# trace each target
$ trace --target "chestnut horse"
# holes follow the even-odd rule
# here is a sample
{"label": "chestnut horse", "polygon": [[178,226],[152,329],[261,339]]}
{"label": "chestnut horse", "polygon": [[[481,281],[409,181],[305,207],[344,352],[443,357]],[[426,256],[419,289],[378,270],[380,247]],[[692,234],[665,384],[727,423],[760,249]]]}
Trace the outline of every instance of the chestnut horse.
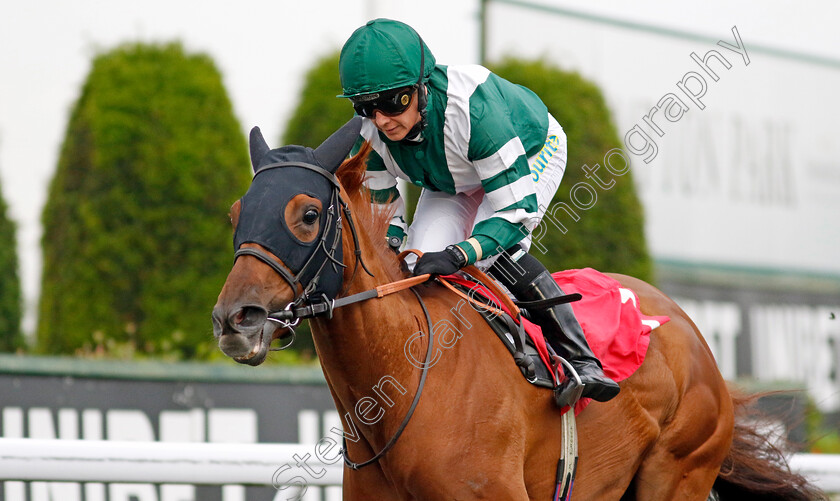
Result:
{"label": "chestnut horse", "polygon": [[[329,300],[360,293],[407,277],[384,238],[389,216],[372,209],[369,192],[363,187],[367,146],[349,160],[344,160],[358,135],[359,119],[352,120],[317,149],[289,147],[270,150],[256,128],[251,134],[251,156],[256,176],[249,192],[230,209],[238,255],[213,310],[214,331],[222,351],[242,363],[257,365],[264,360],[273,340],[289,331],[270,317],[275,312],[305,311],[310,304],[321,304],[310,324],[320,364],[348,436],[346,456],[361,463],[393,445],[366,468],[344,468],[344,500],[553,500],[556,464],[561,450],[561,415],[550,392],[527,383],[504,346],[474,308],[454,309],[459,297],[433,282],[386,296],[336,307]],[[786,467],[782,455],[737,416],[745,404],[730,394],[709,349],[694,323],[673,301],[651,285],[628,276],[610,275],[638,294],[643,314],[670,317],[671,321],[653,331],[643,366],[621,384],[621,394],[607,403],[592,402],[577,418],[580,459],[572,498],[579,500],[705,500],[714,487],[722,499],[822,499],[821,494]],[[430,351],[428,330],[443,320],[457,327],[459,337],[437,332]],[[435,358],[427,372],[417,366],[427,352]]]}

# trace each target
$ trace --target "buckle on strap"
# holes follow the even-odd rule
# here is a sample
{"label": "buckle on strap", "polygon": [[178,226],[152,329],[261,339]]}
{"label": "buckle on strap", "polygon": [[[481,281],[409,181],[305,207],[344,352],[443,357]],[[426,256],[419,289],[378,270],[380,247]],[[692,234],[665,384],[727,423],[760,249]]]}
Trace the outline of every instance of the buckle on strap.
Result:
{"label": "buckle on strap", "polygon": [[307,304],[299,306],[295,303],[290,303],[282,310],[271,313],[268,315],[267,319],[274,322],[279,323],[284,327],[293,327],[297,325],[301,319],[312,318],[326,313],[328,318],[332,318],[334,308],[336,307],[336,301],[328,299],[325,294],[321,294],[322,301],[314,303],[310,302]]}
{"label": "buckle on strap", "polygon": [[295,312],[291,311],[294,303],[289,303],[283,311],[268,315],[267,320],[280,324],[280,328],[287,328],[292,329],[300,323],[301,317],[295,314]]}
{"label": "buckle on strap", "polygon": [[308,304],[300,308],[296,313],[298,314],[298,318],[309,318],[324,314],[330,319],[332,318],[335,305],[335,300],[329,299],[323,292],[320,296],[321,302],[313,302],[309,301]]}

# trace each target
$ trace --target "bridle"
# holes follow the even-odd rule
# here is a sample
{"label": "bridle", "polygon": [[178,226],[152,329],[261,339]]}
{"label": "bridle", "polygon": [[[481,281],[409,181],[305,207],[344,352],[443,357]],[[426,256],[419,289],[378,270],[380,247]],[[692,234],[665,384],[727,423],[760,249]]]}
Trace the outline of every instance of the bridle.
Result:
{"label": "bridle", "polygon": [[[342,242],[342,212],[353,237],[355,262],[353,276],[346,286],[349,287],[360,265],[371,276],[373,276],[363,261],[358,236],[349,206],[340,195],[340,185],[335,175],[322,167],[302,162],[278,162],[261,167],[257,174],[272,169],[287,167],[297,167],[307,169],[324,177],[330,182],[332,189],[324,223],[318,243],[314,247],[310,255],[298,272],[294,273],[265,251],[252,247],[240,247],[234,254],[234,262],[241,256],[247,255],[255,257],[267,265],[286,281],[295,295],[291,303],[285,310],[268,314],[270,320],[280,323],[282,327],[292,329],[302,318],[310,318],[326,312],[331,316],[335,300],[323,294],[313,295],[327,266],[331,266],[334,273],[339,274],[339,268],[347,268],[345,264],[334,256]],[[301,277],[305,275],[310,266],[319,266],[307,284],[302,283]],[[320,250],[326,258],[319,264],[314,261]],[[334,235],[332,242],[328,242],[330,232]],[[329,231],[334,224],[335,232]]]}
{"label": "bridle", "polygon": [[[345,293],[360,266],[369,276],[374,276],[364,263],[357,233],[350,208],[341,196],[340,184],[334,174],[319,166],[300,162],[279,162],[263,166],[257,174],[265,170],[286,167],[302,167],[325,177],[332,185],[330,201],[320,239],[298,273],[293,273],[267,252],[254,247],[241,247],[234,252],[234,262],[241,256],[252,256],[266,264],[287,282],[296,295],[285,309],[269,313],[267,319],[289,329],[294,336],[294,328],[301,319],[326,315],[331,319],[334,308],[382,296],[428,280],[428,275],[403,280],[398,287],[391,284],[337,299],[328,297],[323,292],[318,296],[311,296],[328,264],[336,273],[347,266],[335,257],[337,250],[342,243],[343,215],[351,232],[354,244],[354,266],[352,278],[345,285]],[[406,415],[395,433],[378,453],[364,462],[358,463],[350,461],[345,436],[341,451],[347,467],[356,470],[376,462],[394,446],[409,422],[420,399],[431,363],[433,348],[433,330],[430,315],[419,293],[412,289],[423,310],[428,330],[427,350],[415,396]],[[307,284],[301,283],[301,277],[309,266],[319,266]],[[321,250],[326,258],[318,265],[314,259]],[[334,233],[333,242],[327,242],[329,233]],[[329,231],[333,224],[336,228],[334,232]]]}
{"label": "bridle", "polygon": [[[234,261],[242,256],[253,256],[274,270],[295,292],[294,298],[285,309],[268,313],[267,320],[289,329],[293,340],[279,350],[290,346],[294,339],[294,328],[301,319],[325,315],[331,318],[335,308],[379,297],[410,288],[429,279],[429,275],[422,275],[379,286],[369,290],[343,297],[361,267],[369,276],[374,276],[363,261],[359,238],[350,208],[341,195],[341,186],[333,173],[319,166],[302,162],[280,162],[269,164],[261,168],[257,174],[266,170],[287,167],[300,167],[316,173],[327,179],[331,186],[329,204],[319,240],[297,273],[293,273],[276,258],[267,252],[255,247],[241,247],[234,252]],[[417,389],[413,401],[397,430],[380,451],[364,462],[357,463],[350,460],[345,437],[341,451],[347,468],[356,470],[377,462],[382,457],[394,446],[408,424],[419,402],[432,360],[434,338],[431,318],[420,294],[412,288],[424,314],[428,331],[426,352]],[[348,267],[335,256],[342,242],[344,220],[350,230],[354,245],[354,267],[352,275],[339,298],[330,298],[324,293],[313,295],[324,272],[330,265],[335,273]],[[579,294],[528,303],[529,306],[541,308],[564,302],[579,299]],[[307,284],[302,283],[301,278],[310,266],[319,266]],[[504,292],[491,286],[492,281],[487,280],[486,284],[500,298],[506,297]],[[523,356],[516,360],[518,365],[525,367],[530,361]],[[325,255],[324,261],[319,264],[314,260],[319,251]],[[466,269],[474,276],[484,275],[472,266]],[[516,349],[519,353],[524,353],[524,336]],[[422,254],[414,250],[402,252],[399,259],[408,253]],[[510,302],[511,311],[516,311],[518,317],[518,307]],[[518,330],[510,330],[523,336],[520,322]],[[330,232],[334,235],[332,241],[328,241]],[[444,279],[440,281],[451,288]],[[334,224],[336,231],[330,231]],[[476,302],[467,296],[470,302]]]}

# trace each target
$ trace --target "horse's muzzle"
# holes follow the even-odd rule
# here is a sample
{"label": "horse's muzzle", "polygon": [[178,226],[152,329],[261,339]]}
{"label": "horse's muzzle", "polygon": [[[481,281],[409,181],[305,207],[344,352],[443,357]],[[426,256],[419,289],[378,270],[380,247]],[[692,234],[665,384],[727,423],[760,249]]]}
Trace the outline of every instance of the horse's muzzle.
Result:
{"label": "horse's muzzle", "polygon": [[267,321],[268,313],[266,309],[258,305],[239,305],[229,308],[224,308],[218,305],[214,308],[212,316],[214,335],[218,340],[221,351],[238,362],[253,365],[258,365],[263,362],[267,354],[272,338],[272,330],[264,334],[264,327]]}

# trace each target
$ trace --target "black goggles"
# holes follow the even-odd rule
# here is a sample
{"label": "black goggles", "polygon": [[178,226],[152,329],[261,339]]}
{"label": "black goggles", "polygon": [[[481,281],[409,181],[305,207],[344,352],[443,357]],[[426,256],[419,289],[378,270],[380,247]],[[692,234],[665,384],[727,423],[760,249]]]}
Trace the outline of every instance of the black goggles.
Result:
{"label": "black goggles", "polygon": [[391,91],[387,91],[382,93],[371,94],[350,98],[356,113],[361,116],[367,118],[372,118],[376,110],[387,116],[396,116],[404,113],[411,103],[416,86],[411,86]]}

